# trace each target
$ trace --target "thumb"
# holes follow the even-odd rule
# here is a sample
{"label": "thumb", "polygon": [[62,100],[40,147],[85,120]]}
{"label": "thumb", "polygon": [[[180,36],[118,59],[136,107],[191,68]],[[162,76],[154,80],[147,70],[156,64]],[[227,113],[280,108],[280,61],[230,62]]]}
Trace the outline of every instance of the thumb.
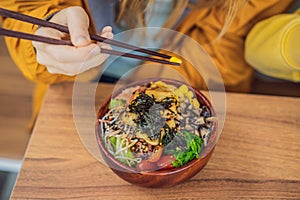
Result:
{"label": "thumb", "polygon": [[91,43],[91,41],[88,30],[89,24],[89,18],[87,14],[82,7],[70,7],[67,11],[67,25],[70,33],[71,41],[74,46],[79,46],[77,47],[85,46]]}

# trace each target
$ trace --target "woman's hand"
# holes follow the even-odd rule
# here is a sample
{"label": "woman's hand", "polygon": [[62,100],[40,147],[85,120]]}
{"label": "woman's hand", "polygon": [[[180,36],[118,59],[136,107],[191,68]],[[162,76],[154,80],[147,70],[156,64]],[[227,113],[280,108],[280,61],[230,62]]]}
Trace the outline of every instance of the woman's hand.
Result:
{"label": "woman's hand", "polygon": [[[33,45],[36,49],[38,63],[45,65],[50,73],[57,74],[62,74],[70,76],[76,75],[88,70],[104,62],[108,55],[101,53],[100,46],[104,48],[110,48],[110,46],[106,44],[98,44],[92,43],[88,33],[89,21],[88,15],[86,13],[81,7],[70,7],[60,11],[53,16],[50,21],[56,23],[68,26],[70,34],[71,40],[74,46],[54,45],[37,42],[33,42]],[[34,34],[59,39],[63,39],[69,35],[54,29],[45,27],[40,27]],[[111,39],[113,39],[112,28],[108,26],[103,28],[101,36]]]}

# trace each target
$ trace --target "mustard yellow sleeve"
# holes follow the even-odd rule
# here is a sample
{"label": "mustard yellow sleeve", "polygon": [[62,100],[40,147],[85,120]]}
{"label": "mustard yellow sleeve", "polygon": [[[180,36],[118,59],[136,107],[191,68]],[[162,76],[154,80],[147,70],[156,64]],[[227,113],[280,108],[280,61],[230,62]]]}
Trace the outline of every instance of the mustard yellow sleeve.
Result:
{"label": "mustard yellow sleeve", "polygon": [[[26,78],[33,81],[45,84],[58,83],[56,82],[69,81],[74,80],[74,77],[49,73],[44,65],[38,64],[36,60],[36,55],[31,41],[20,39],[6,37],[5,40],[10,54],[12,58],[18,67],[22,72]],[[55,12],[67,7],[72,6],[81,6],[82,4],[81,0],[42,0],[38,1],[24,0],[7,0],[3,1],[0,1],[0,7],[18,12],[39,18],[43,19],[47,16]],[[3,20],[2,26],[7,29],[30,33],[34,33],[38,27],[34,25],[8,18]]]}
{"label": "mustard yellow sleeve", "polygon": [[283,14],[272,17],[258,23],[254,27],[248,35],[245,44],[245,57],[247,62],[258,71],[266,75],[273,77],[296,82],[300,82],[300,9],[295,14]]}
{"label": "mustard yellow sleeve", "polygon": [[[244,57],[244,53],[245,39],[251,28],[255,24],[272,16],[285,12],[293,2],[293,0],[268,0],[264,1],[260,0],[249,0],[247,3],[241,6],[232,23],[225,34],[218,40],[215,40],[220,33],[225,23],[227,12],[223,6],[218,6],[209,10],[205,8],[200,8],[192,10],[182,22],[179,27],[178,31],[187,35],[197,41],[207,52],[218,69],[223,79],[226,91],[243,92],[249,92],[251,89],[251,84],[254,69],[247,63]],[[192,70],[193,66],[188,63],[179,68],[192,82],[194,82],[196,87],[201,87],[199,79]],[[193,55],[195,51],[187,48]],[[182,51],[185,51],[184,46]],[[180,48],[181,44],[177,47]]]}

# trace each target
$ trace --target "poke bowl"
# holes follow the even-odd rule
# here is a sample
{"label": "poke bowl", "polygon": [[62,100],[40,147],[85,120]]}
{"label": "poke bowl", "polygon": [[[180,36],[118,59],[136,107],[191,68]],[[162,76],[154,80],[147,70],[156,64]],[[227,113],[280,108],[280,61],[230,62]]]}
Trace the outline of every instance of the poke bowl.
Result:
{"label": "poke bowl", "polygon": [[183,182],[191,178],[195,175],[206,165],[212,154],[217,140],[217,119],[213,108],[210,102],[204,95],[204,94],[185,83],[180,81],[169,79],[150,79],[141,81],[134,82],[118,90],[100,106],[97,117],[96,124],[96,136],[100,151],[103,159],[113,172],[126,181],[132,184],[145,187],[170,187]]}

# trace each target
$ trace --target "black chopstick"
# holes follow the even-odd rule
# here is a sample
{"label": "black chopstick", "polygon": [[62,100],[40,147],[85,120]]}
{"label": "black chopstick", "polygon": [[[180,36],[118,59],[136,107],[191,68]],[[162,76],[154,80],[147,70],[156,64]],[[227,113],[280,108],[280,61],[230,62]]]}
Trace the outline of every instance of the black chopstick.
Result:
{"label": "black chopstick", "polygon": [[[62,32],[69,33],[68,27],[62,25],[47,21],[20,13],[0,8],[0,16],[11,18],[30,23],[45,27],[53,28]],[[90,34],[90,38],[93,40],[105,43],[116,46],[118,46],[123,48],[132,50],[163,58],[170,59],[172,56],[167,55],[157,52],[146,49],[141,48],[131,45],[113,40],[102,37],[95,34]]]}
{"label": "black chopstick", "polygon": [[[2,28],[0,28],[0,35],[11,37],[13,37],[23,39],[40,42],[57,45],[68,45],[72,46],[74,45],[70,42],[72,41],[64,40],[60,40],[52,38],[26,33],[15,31],[9,30]],[[180,63],[175,62],[171,62],[167,60],[158,59],[151,57],[146,57],[144,56],[127,53],[117,51],[109,49],[101,48],[101,52],[106,54],[115,55],[119,56],[132,58],[147,61],[155,62],[163,64],[167,64],[176,66],[180,66]]]}
{"label": "black chopstick", "polygon": [[59,45],[72,45],[71,41],[64,40],[60,40],[53,38],[46,37],[42,36],[25,33],[16,31],[8,30],[0,27],[0,35],[11,37],[12,37],[29,40],[33,41],[42,42],[50,44]]}

